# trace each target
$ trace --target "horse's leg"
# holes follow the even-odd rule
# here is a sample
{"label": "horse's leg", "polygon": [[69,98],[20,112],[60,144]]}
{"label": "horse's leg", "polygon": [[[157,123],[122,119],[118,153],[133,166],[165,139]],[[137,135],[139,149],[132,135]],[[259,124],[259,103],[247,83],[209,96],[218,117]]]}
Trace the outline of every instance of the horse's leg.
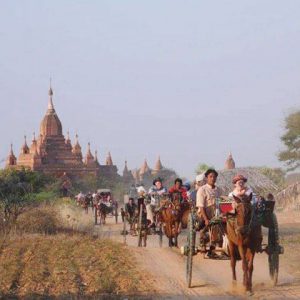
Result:
{"label": "horse's leg", "polygon": [[166,228],[169,235],[169,247],[172,247],[173,246],[172,235],[172,224],[169,223],[171,222],[167,223]]}
{"label": "horse's leg", "polygon": [[248,266],[246,257],[243,245],[238,245],[239,255],[240,253],[242,263],[243,275],[243,284],[247,292],[248,275]]}
{"label": "horse's leg", "polygon": [[252,276],[254,268],[254,261],[255,251],[248,249],[248,291],[251,292],[252,292]]}
{"label": "horse's leg", "polygon": [[174,242],[174,246],[177,247],[178,247],[178,238],[179,232],[180,228],[179,230],[179,226],[178,222],[176,223],[175,224],[175,231]]}
{"label": "horse's leg", "polygon": [[144,242],[144,247],[146,247],[147,237],[147,230],[145,230],[144,235],[144,240],[143,238]]}
{"label": "horse's leg", "polygon": [[230,258],[231,262],[232,276],[232,282],[235,286],[236,282],[236,264],[235,249],[236,245],[235,247],[234,243],[229,240],[229,244]]}

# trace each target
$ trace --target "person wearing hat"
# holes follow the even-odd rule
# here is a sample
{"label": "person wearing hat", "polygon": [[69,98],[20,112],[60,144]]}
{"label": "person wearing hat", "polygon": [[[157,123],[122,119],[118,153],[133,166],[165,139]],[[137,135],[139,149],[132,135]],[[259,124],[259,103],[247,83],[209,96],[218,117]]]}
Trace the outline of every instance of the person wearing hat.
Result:
{"label": "person wearing hat", "polygon": [[238,174],[233,178],[232,183],[234,186],[234,188],[232,192],[228,195],[232,200],[233,213],[235,211],[237,203],[236,202],[234,199],[234,197],[241,199],[246,196],[247,197],[248,196],[249,197],[252,193],[252,201],[251,199],[252,204],[256,204],[257,202],[257,198],[255,194],[251,188],[246,186],[247,180],[247,178],[241,174]]}
{"label": "person wearing hat", "polygon": [[194,205],[196,205],[197,192],[200,187],[206,184],[205,177],[204,173],[197,175],[194,182],[193,183],[194,188],[190,191],[189,199],[191,200]]}
{"label": "person wearing hat", "polygon": [[[236,198],[238,198],[242,200],[244,197],[248,197],[252,195],[251,201],[252,205],[256,206],[259,201],[261,201],[256,195],[251,188],[246,185],[247,179],[246,177],[240,174],[238,174],[233,178],[232,182],[234,186],[233,192],[229,193],[229,198],[233,199],[232,200],[232,211],[229,213],[235,213],[236,211],[237,203],[235,199]],[[257,245],[256,246],[256,251],[258,252],[262,252],[262,242],[263,238],[261,226],[257,226],[256,231],[256,233],[259,237],[259,241]]]}
{"label": "person wearing hat", "polygon": [[146,205],[147,215],[147,216],[151,223],[150,226],[154,227],[155,226],[154,217],[154,212],[158,205],[158,200],[156,199],[160,197],[164,194],[167,193],[167,190],[164,186],[163,188],[162,180],[160,177],[153,179],[153,186],[149,189],[148,194],[149,195],[151,200],[149,201],[151,202]]}
{"label": "person wearing hat", "polygon": [[164,186],[163,188],[162,179],[160,177],[153,179],[153,186],[149,189],[148,194],[152,196],[153,195],[161,195],[167,193],[167,190]]}
{"label": "person wearing hat", "polygon": [[210,220],[215,216],[216,204],[216,199],[221,197],[221,189],[216,186],[216,182],[218,175],[217,171],[213,169],[208,169],[205,173],[206,184],[200,187],[197,192],[196,205],[198,209],[199,220],[200,238],[200,246],[205,247],[205,241],[204,239],[206,230]]}

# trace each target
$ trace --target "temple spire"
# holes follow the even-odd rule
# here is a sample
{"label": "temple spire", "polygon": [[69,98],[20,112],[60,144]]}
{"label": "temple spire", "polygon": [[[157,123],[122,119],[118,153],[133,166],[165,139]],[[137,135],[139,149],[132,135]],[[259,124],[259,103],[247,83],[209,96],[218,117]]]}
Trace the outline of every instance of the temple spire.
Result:
{"label": "temple spire", "polygon": [[112,156],[111,158],[111,154],[109,151],[106,159],[106,165],[108,165],[112,166],[113,165]]}
{"label": "temple spire", "polygon": [[234,169],[236,168],[234,159],[233,158],[231,151],[230,150],[228,157],[225,162],[225,169],[227,170]]}
{"label": "temple spire", "polygon": [[24,143],[21,149],[21,152],[24,154],[28,154],[29,152],[29,148],[27,144],[27,138],[25,134],[24,137]]}
{"label": "temple spire", "polygon": [[148,172],[150,169],[147,163],[147,160],[145,159],[143,164],[140,169],[140,175],[142,175]]}
{"label": "temple spire", "polygon": [[90,165],[95,161],[90,149],[90,142],[88,142],[87,152],[85,157],[85,161],[86,165]]}
{"label": "temple spire", "polygon": [[96,163],[100,163],[98,161],[98,152],[96,149],[95,152],[94,159]]}
{"label": "temple spire", "polygon": [[13,145],[11,142],[10,147],[10,151],[8,156],[6,160],[6,167],[9,167],[17,165],[17,160],[15,155],[14,154],[13,149]]}
{"label": "temple spire", "polygon": [[51,82],[51,76],[50,79],[50,84],[48,93],[49,97],[48,106],[48,110],[53,111],[54,111],[54,107],[52,99],[53,93]]}
{"label": "temple spire", "polygon": [[127,162],[127,160],[125,160],[125,164],[123,172],[123,176],[128,176],[129,172]]}

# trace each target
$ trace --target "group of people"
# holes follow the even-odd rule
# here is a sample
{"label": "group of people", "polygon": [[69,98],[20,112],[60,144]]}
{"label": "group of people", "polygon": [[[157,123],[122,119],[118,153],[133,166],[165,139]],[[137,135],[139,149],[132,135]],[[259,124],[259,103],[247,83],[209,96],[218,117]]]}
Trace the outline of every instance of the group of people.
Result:
{"label": "group of people", "polygon": [[92,206],[98,204],[98,205],[102,203],[109,207],[112,205],[115,205],[116,201],[114,201],[110,192],[103,192],[99,193],[96,191],[93,193],[89,191],[87,194],[85,194],[81,191],[75,197],[75,198],[78,204],[86,203],[87,205]]}
{"label": "group of people", "polygon": [[[163,186],[163,180],[159,177],[153,180],[153,186],[147,191],[143,186],[139,186],[137,189],[138,196],[137,203],[135,203],[134,198],[130,197],[128,202],[125,207],[126,212],[129,214],[130,218],[133,218],[135,212],[139,207],[141,203],[144,205],[147,214],[147,218],[150,222],[149,227],[155,226],[155,221],[154,219],[155,211],[159,206],[160,199],[164,198],[168,194],[172,199],[172,195],[178,195],[181,202],[188,202],[190,199],[188,192],[190,190],[190,186],[186,186],[188,185],[183,183],[182,179],[178,178],[175,181],[173,186],[169,189]],[[144,200],[147,199],[147,201]]]}
{"label": "group of people", "polygon": [[[146,209],[147,217],[151,225],[155,226],[154,214],[158,204],[156,199],[168,193],[171,200],[173,194],[180,194],[182,203],[192,203],[197,208],[200,233],[200,244],[203,243],[203,235],[201,235],[201,231],[208,226],[211,219],[215,216],[216,210],[216,205],[217,199],[222,199],[222,190],[217,185],[218,172],[213,169],[209,169],[203,174],[197,176],[192,189],[189,183],[183,183],[180,177],[176,179],[173,186],[169,189],[163,186],[162,178],[157,178],[153,181],[153,185],[148,192],[141,186],[137,188],[139,202],[135,204],[134,199],[130,197],[129,202],[126,206],[126,210],[131,217],[134,215],[135,211],[141,200],[147,197],[151,200],[145,205]],[[251,188],[247,186],[247,178],[240,174],[238,174],[232,179],[233,189],[227,197],[232,201],[232,209],[231,213],[235,214],[236,204],[236,199],[238,198],[242,200],[245,197],[251,197],[251,203],[255,205],[260,202],[260,197],[255,194]],[[273,196],[269,193],[267,200],[274,200]]]}

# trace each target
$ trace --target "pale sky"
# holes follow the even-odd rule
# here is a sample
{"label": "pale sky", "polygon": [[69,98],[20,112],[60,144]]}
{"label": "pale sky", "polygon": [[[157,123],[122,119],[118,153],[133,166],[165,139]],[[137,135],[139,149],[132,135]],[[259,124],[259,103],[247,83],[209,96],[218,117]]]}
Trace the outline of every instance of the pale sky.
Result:
{"label": "pale sky", "polygon": [[14,152],[18,155],[25,134],[31,139],[33,130],[38,134],[40,122],[47,108],[49,80],[51,75],[54,94],[54,105],[63,125],[64,133],[69,129],[72,139],[77,131],[85,155],[86,145],[89,140],[93,151],[97,147],[101,163],[109,150],[121,172],[126,158],[129,168],[140,166],[145,158],[152,167],[160,153],[163,165],[173,168],[182,176],[191,177],[197,164],[203,162],[222,168],[229,151],[233,153],[237,166],[280,166],[276,156],[281,147],[280,136],[283,132],[284,118],[288,113],[300,107],[300,1],[265,0],[231,1],[174,1],[124,1],[25,1],[1,0],[0,5],[0,101],[1,108],[0,133],[1,140],[0,159],[6,158],[10,143],[14,143]]}

